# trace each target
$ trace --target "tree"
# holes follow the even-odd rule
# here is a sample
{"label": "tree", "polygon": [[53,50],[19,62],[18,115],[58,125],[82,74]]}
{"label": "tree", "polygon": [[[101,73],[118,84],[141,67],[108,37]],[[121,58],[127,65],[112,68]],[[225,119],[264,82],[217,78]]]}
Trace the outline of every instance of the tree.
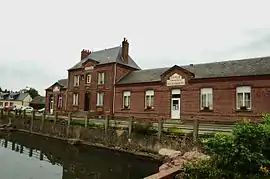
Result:
{"label": "tree", "polygon": [[27,94],[28,92],[29,94],[30,95],[32,99],[36,97],[36,96],[40,96],[37,90],[33,88],[29,88],[31,89],[27,90]]}
{"label": "tree", "polygon": [[0,86],[0,92],[2,92],[2,88]]}

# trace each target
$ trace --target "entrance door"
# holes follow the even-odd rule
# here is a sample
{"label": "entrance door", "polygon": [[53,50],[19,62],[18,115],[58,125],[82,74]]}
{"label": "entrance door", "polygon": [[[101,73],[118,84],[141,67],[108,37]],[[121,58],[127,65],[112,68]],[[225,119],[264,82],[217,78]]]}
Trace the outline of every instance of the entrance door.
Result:
{"label": "entrance door", "polygon": [[90,106],[90,95],[87,91],[87,93],[85,93],[85,97],[84,106],[84,111],[89,111],[90,109],[89,110]]}
{"label": "entrance door", "polygon": [[49,108],[50,110],[50,114],[53,114],[54,108],[54,99],[52,95],[50,98],[50,104]]}
{"label": "entrance door", "polygon": [[171,99],[171,118],[174,119],[180,119],[180,104],[181,100],[180,95],[181,97],[180,93],[180,89],[174,89],[172,90]]}

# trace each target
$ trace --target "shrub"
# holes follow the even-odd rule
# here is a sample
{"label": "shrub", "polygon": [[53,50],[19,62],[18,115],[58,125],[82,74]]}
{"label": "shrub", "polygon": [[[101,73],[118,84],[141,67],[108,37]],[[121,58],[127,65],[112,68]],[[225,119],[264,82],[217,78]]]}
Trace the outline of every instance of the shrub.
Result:
{"label": "shrub", "polygon": [[133,123],[133,132],[143,134],[145,135],[154,134],[157,132],[153,127],[151,123]]}
{"label": "shrub", "polygon": [[207,161],[197,162],[186,166],[185,171],[185,175],[193,177],[203,175],[203,178],[211,178],[214,176],[217,178],[261,178],[265,177],[269,175],[270,159],[270,115],[264,115],[262,123],[253,123],[246,121],[240,123],[236,125],[231,134],[221,133],[217,133],[212,137],[202,140],[203,147],[206,153],[207,153],[212,157]]}

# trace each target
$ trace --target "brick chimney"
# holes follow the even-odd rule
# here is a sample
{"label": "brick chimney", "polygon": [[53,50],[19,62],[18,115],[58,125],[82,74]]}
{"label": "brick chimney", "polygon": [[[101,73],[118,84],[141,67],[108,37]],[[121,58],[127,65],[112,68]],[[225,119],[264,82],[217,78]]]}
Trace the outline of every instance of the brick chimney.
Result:
{"label": "brick chimney", "polygon": [[124,40],[122,42],[122,58],[123,62],[127,64],[128,63],[129,51],[129,44],[126,38],[124,38]]}
{"label": "brick chimney", "polygon": [[87,57],[87,56],[91,54],[91,51],[84,49],[81,51],[81,60],[82,60]]}

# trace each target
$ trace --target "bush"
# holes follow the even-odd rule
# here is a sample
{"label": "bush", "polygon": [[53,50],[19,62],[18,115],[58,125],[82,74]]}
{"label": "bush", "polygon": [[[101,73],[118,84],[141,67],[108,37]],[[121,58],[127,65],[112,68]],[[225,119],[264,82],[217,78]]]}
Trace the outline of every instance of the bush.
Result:
{"label": "bush", "polygon": [[133,123],[133,132],[146,135],[149,135],[157,133],[157,130],[154,129],[151,123]]}
{"label": "bush", "polygon": [[270,164],[270,116],[264,114],[263,123],[251,123],[247,121],[242,122],[236,125],[231,134],[217,133],[212,137],[202,140],[203,147],[206,153],[207,153],[212,157],[207,161],[203,161],[190,164],[186,166],[185,171],[185,176],[191,176],[190,179],[203,175],[202,179],[203,178],[263,178],[269,176]]}

